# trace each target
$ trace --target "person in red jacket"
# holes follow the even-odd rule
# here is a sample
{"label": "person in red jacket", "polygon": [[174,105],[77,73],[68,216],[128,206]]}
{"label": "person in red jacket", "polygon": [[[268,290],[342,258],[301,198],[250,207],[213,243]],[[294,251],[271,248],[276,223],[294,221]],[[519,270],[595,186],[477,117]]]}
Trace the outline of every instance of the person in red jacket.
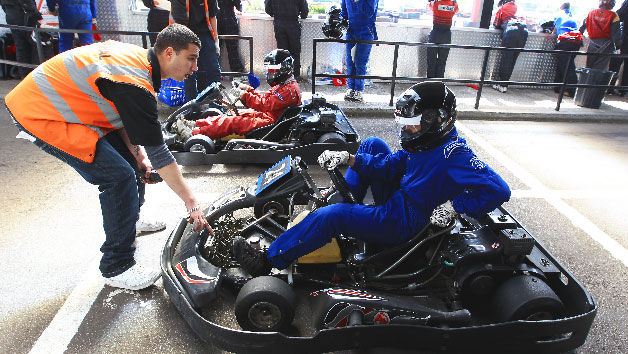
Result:
{"label": "person in red jacket", "polygon": [[[580,28],[580,32],[587,31],[590,39],[589,45],[587,49],[587,53],[614,53],[616,47],[621,47],[621,34],[619,16],[611,10],[615,5],[615,0],[600,0],[598,9],[592,10],[588,15],[584,23]],[[608,70],[610,60],[609,56],[588,55],[586,63],[587,67],[597,69]]]}
{"label": "person in red jacket", "polygon": [[[293,74],[294,61],[288,50],[276,49],[265,56],[264,63],[266,74],[266,79],[271,88],[268,92],[260,93],[248,85],[240,84],[232,89],[232,93],[238,98],[249,108],[254,111],[240,112],[239,116],[229,116],[225,114],[198,120],[191,123],[195,125],[191,131],[192,135],[203,134],[215,140],[233,134],[244,135],[254,129],[269,125],[276,121],[286,108],[301,105],[301,92]],[[190,135],[189,128],[181,127],[180,120],[176,125],[183,137]]]}
{"label": "person in red jacket", "polygon": [[[433,14],[433,28],[430,33],[428,41],[431,43],[442,44],[451,44],[451,31],[452,19],[458,10],[458,6],[456,0],[433,0],[429,2],[429,7]],[[446,63],[450,48],[427,47],[427,78],[444,78]]]}

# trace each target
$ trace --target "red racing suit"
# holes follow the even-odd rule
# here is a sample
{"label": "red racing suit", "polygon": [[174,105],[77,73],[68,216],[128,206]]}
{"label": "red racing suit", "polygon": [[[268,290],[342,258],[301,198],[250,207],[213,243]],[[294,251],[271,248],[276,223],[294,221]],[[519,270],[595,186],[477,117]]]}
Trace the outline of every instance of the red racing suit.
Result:
{"label": "red racing suit", "polygon": [[259,93],[250,87],[242,96],[242,100],[248,108],[254,109],[254,112],[243,112],[237,116],[228,116],[224,114],[219,116],[196,120],[196,128],[192,130],[194,135],[200,134],[205,135],[213,139],[218,139],[233,134],[244,135],[254,129],[272,124],[284,111],[287,107],[297,106],[301,104],[301,93],[298,83],[293,78],[283,84],[274,86],[267,93]]}
{"label": "red racing suit", "polygon": [[499,29],[505,29],[506,23],[515,17],[517,10],[517,5],[513,2],[507,2],[498,9],[495,16],[493,23],[494,28]]}

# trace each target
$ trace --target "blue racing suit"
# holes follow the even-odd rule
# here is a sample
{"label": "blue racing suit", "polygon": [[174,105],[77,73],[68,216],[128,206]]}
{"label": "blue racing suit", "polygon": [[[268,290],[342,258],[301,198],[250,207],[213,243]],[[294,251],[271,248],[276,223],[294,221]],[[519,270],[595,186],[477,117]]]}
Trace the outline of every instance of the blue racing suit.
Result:
{"label": "blue racing suit", "polygon": [[[97,18],[96,0],[47,0],[48,10],[53,11],[58,3],[58,17],[60,29],[71,29],[92,30],[92,19]],[[59,53],[73,48],[74,33],[60,33],[59,44]],[[80,33],[79,36],[80,45],[87,45],[93,43],[93,33]]]}
{"label": "blue racing suit", "polygon": [[510,199],[510,188],[498,174],[476,156],[454,129],[446,137],[441,145],[433,149],[411,153],[403,150],[392,153],[384,141],[375,137],[369,137],[362,142],[355,156],[355,164],[347,170],[345,178],[357,200],[361,203],[370,185],[376,206],[340,203],[326,206],[311,213],[299,223],[287,230],[270,245],[267,254],[273,266],[280,269],[286,268],[296,259],[321,247],[340,234],[362,240],[368,243],[389,246],[400,244],[414,236],[428,223],[432,211],[439,205],[451,199],[455,211],[474,217],[479,217],[499,206]]}
{"label": "blue racing suit", "polygon": [[[375,25],[376,17],[379,0],[342,0],[341,5],[341,16],[349,21],[349,25],[345,39],[350,40],[378,40]],[[346,43],[346,55],[347,75],[366,75],[367,65],[369,59],[372,46],[371,44],[364,44]],[[364,79],[359,79],[347,78],[347,84],[349,89],[353,89],[359,91],[364,91]]]}

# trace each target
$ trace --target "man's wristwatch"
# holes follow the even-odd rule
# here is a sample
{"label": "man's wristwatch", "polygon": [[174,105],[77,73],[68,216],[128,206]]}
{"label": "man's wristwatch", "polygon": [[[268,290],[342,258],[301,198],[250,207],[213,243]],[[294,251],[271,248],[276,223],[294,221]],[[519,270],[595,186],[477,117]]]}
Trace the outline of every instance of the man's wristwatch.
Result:
{"label": "man's wristwatch", "polygon": [[191,214],[192,212],[200,210],[200,206],[198,205],[188,210],[187,211],[188,214]]}

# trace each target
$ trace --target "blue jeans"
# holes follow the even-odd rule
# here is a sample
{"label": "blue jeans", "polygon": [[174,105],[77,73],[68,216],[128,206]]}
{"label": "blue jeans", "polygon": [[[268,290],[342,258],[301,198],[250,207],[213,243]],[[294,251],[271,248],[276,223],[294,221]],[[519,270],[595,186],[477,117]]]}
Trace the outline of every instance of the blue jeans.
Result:
{"label": "blue jeans", "polygon": [[[106,138],[100,138],[97,143],[95,157],[93,163],[87,163],[60,150],[39,139],[34,140],[34,144],[44,151],[72,167],[88,182],[98,186],[105,234],[105,240],[100,249],[103,254],[100,264],[100,271],[104,277],[111,277],[121,274],[135,264],[134,255],[135,225],[139,215],[140,199],[135,171],[131,164],[112,146]],[[18,129],[27,132],[23,127],[16,122]]]}
{"label": "blue jeans", "polygon": [[[372,46],[371,44],[366,44],[346,43],[346,55],[347,75],[366,75],[367,71],[367,63],[368,63]],[[350,28],[346,36],[346,40],[374,40],[374,34],[369,27],[365,27],[354,30]],[[348,89],[353,89],[359,91],[364,91],[364,79],[359,79],[347,78],[347,83]],[[356,45],[355,51],[352,51]],[[355,56],[352,55],[353,52]]]}
{"label": "blue jeans", "polygon": [[201,41],[201,47],[198,60],[198,71],[189,77],[184,82],[184,87],[186,98],[186,102],[196,97],[198,93],[203,90],[212,83],[221,81],[221,69],[216,51],[214,39],[210,33],[196,33]]}

